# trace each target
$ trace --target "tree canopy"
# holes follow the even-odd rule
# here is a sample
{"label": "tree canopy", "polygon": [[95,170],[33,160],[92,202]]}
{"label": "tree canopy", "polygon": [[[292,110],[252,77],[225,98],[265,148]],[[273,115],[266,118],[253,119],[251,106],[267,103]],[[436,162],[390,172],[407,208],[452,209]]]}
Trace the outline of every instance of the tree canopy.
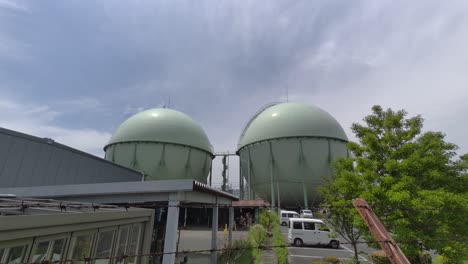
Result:
{"label": "tree canopy", "polygon": [[355,236],[362,232],[370,239],[368,230],[359,219],[356,212],[339,208],[351,207],[352,199],[360,197],[367,201],[393,236],[407,256],[416,262],[421,249],[435,249],[452,263],[457,263],[466,256],[468,232],[468,202],[467,187],[468,155],[466,154],[457,159],[456,154],[458,147],[444,140],[445,135],[440,132],[422,132],[423,120],[421,116],[407,117],[408,113],[404,110],[394,111],[390,109],[384,110],[379,106],[373,106],[371,114],[364,118],[364,124],[354,123],[351,128],[358,141],[348,143],[350,157],[337,159],[334,164],[334,175],[321,190],[326,205],[331,206],[331,222],[346,219],[348,225],[343,226],[350,230],[354,230]]}

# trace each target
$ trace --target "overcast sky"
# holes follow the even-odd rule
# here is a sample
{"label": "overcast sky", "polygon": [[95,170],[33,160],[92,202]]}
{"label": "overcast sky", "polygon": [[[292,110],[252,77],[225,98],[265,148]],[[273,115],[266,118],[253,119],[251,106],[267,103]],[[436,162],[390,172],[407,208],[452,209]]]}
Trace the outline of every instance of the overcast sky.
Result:
{"label": "overcast sky", "polygon": [[[238,138],[244,126],[253,114],[267,103],[285,101],[289,89],[289,100],[316,105],[331,113],[341,124],[351,140],[350,125],[369,114],[371,105],[379,104],[386,108],[405,109],[412,115],[421,114],[425,120],[425,129],[442,131],[447,134],[447,140],[460,146],[460,153],[468,152],[468,1],[373,1],[277,1],[181,1],[58,1],[22,1],[0,0],[0,126],[42,137],[50,137],[59,142],[102,157],[102,149],[120,123],[137,111],[167,104],[191,116],[203,126],[216,151],[235,151]],[[234,165],[231,174],[238,173]]]}

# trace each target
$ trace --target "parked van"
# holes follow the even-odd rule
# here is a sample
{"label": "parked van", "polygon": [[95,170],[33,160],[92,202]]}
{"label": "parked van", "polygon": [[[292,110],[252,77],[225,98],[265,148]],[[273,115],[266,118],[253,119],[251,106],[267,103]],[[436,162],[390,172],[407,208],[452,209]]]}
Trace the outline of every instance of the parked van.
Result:
{"label": "parked van", "polygon": [[289,222],[290,219],[295,218],[300,218],[300,216],[297,212],[293,211],[280,210],[280,222],[282,226],[287,226]]}
{"label": "parked van", "polygon": [[290,219],[288,235],[288,239],[289,243],[296,246],[309,245],[327,245],[335,249],[339,247],[339,242],[322,220],[316,219],[294,218]]}
{"label": "parked van", "polygon": [[301,209],[299,213],[302,218],[313,218],[313,214],[311,210],[305,209],[302,210]]}

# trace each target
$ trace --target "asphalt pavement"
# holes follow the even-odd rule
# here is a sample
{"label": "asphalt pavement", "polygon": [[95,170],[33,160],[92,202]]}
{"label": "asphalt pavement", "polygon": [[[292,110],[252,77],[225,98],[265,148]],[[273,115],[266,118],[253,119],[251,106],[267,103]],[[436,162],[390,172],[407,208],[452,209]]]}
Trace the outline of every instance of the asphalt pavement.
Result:
{"label": "asphalt pavement", "polygon": [[[288,263],[293,264],[309,264],[315,260],[320,260],[328,256],[333,256],[343,260],[350,260],[354,257],[354,253],[348,245],[340,245],[340,248],[336,249],[328,248],[320,246],[289,247]],[[288,231],[287,227],[281,227],[281,231],[287,242],[287,235]],[[367,257],[360,255],[360,261],[367,262]],[[342,238],[339,242],[343,242]]]}

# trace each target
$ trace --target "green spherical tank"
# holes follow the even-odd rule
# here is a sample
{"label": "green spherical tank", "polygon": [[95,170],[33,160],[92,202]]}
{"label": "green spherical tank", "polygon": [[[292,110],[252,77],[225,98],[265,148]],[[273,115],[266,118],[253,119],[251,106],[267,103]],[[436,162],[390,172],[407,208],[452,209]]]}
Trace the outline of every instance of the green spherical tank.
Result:
{"label": "green spherical tank", "polygon": [[248,123],[239,139],[238,148],[238,153],[240,157],[242,175],[247,181],[246,185],[250,187],[244,198],[251,199],[259,197],[268,200],[271,204],[285,208],[305,208],[318,201],[319,196],[317,188],[324,182],[324,178],[331,175],[331,162],[338,157],[342,156],[346,157],[348,153],[346,145],[348,140],[343,128],[329,113],[317,107],[296,103],[281,103],[268,106],[256,114]]}
{"label": "green spherical tank", "polygon": [[207,136],[201,126],[184,113],[165,108],[157,108],[143,111],[132,116],[123,122],[111,138],[109,143],[104,147],[106,159],[118,164],[142,172],[145,176],[145,180],[192,179],[206,183],[213,156],[213,150]]}

